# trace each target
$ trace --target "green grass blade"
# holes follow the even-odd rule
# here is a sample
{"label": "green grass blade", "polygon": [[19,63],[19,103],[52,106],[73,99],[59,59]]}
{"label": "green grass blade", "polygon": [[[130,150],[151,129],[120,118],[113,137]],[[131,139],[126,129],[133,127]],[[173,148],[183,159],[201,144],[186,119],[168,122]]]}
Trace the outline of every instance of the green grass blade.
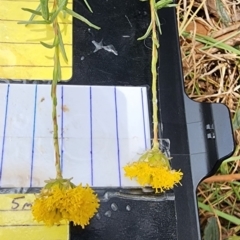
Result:
{"label": "green grass blade", "polygon": [[[196,34],[195,38],[197,41],[205,44],[208,45],[201,49],[203,49],[212,48],[213,46],[220,49],[228,51],[235,54],[240,55],[240,51],[233,47],[229,46],[229,45],[222,42],[218,41],[211,37],[203,35],[197,34]],[[191,34],[187,32],[183,32],[182,35],[187,38],[190,38]]]}
{"label": "green grass blade", "polygon": [[23,11],[26,11],[32,13],[33,15],[37,15],[41,16],[42,15],[40,11],[33,10],[28,8],[22,8]]}
{"label": "green grass blade", "polygon": [[137,40],[141,40],[145,39],[149,36],[152,29],[152,20],[151,23],[150,23],[146,32],[143,36],[137,39]]}
{"label": "green grass blade", "polygon": [[205,204],[201,202],[198,202],[198,206],[202,209],[206,211],[214,213],[220,217],[225,219],[234,224],[239,225],[240,225],[240,219],[234,216],[230,215],[218,210],[212,208],[208,205]]}
{"label": "green grass blade", "polygon": [[[210,48],[211,47],[211,48],[216,46],[218,44],[224,43],[226,41],[233,38],[234,37],[238,35],[239,35],[240,31],[237,31],[235,32],[227,37],[228,38],[221,39],[223,40],[218,41],[213,38],[210,40],[213,41],[215,40],[215,43],[211,44]],[[209,46],[208,48],[207,46],[203,48],[203,50],[209,48]],[[204,38],[205,37],[207,37],[203,35],[199,35]],[[227,46],[229,46],[228,44]]]}
{"label": "green grass blade", "polygon": [[[68,62],[68,60],[65,49],[63,41],[62,36],[60,29],[59,29],[58,34],[59,44],[60,48],[60,52],[61,52],[65,62]],[[59,26],[57,27],[59,28]]]}
{"label": "green grass blade", "polygon": [[85,18],[77,13],[67,8],[65,8],[65,11],[70,15],[71,15],[76,18],[85,23],[89,26],[98,30],[101,28],[93,24]]}
{"label": "green grass blade", "polygon": [[85,3],[90,12],[93,13],[93,12],[87,0],[84,0]]}

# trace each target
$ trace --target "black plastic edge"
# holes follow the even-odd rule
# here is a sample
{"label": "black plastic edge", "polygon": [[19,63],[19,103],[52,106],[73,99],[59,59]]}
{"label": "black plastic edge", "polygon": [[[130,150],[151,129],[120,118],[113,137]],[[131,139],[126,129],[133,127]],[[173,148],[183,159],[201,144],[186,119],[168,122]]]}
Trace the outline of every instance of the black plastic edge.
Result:
{"label": "black plastic edge", "polygon": [[[234,142],[229,110],[225,105],[221,104],[198,103],[190,99],[185,93],[179,39],[177,26],[176,11],[169,10],[168,16],[161,14],[167,19],[172,14],[171,18],[175,20],[175,24],[166,28],[162,27],[165,34],[172,37],[172,39],[165,39],[168,43],[164,43],[164,39],[160,40],[163,46],[160,57],[161,65],[159,76],[160,86],[159,90],[161,106],[161,117],[163,125],[163,129],[162,136],[170,138],[171,144],[171,156],[173,157],[172,164],[173,168],[180,168],[184,173],[189,172],[182,180],[183,188],[185,183],[190,189],[175,188],[178,231],[178,239],[201,239],[196,192],[197,186],[201,180],[214,174],[224,159],[230,157],[234,151]],[[162,81],[167,79],[161,79],[161,75],[165,76],[168,71],[168,83]],[[161,59],[161,55],[167,56],[163,53],[168,51],[169,59]],[[180,67],[170,69],[172,65]],[[182,80],[177,82],[176,78]]]}
{"label": "black plastic edge", "polygon": [[[175,203],[177,216],[177,224],[178,240],[195,239],[193,240],[201,239],[200,234],[198,211],[195,190],[193,183],[190,157],[189,144],[186,121],[187,121],[185,114],[184,93],[183,79],[178,31],[177,27],[176,10],[169,8],[159,13],[161,23],[163,23],[162,30],[164,37],[161,37],[160,41],[161,45],[160,57],[159,80],[159,86],[160,117],[163,127],[161,134],[161,138],[170,138],[171,146],[170,150],[172,159],[171,161],[173,169],[181,169],[184,174],[182,181],[182,186],[178,186],[174,190],[176,201]],[[161,78],[161,76],[168,76],[168,78]],[[168,23],[165,26],[164,22]]]}

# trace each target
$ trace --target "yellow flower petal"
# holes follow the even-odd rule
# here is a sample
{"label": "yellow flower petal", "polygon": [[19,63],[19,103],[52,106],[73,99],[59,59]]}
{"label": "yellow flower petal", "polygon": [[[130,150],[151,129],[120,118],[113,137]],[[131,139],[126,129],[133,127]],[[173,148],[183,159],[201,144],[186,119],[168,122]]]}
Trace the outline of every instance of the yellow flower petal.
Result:
{"label": "yellow flower petal", "polygon": [[35,220],[39,222],[43,222],[47,225],[59,224],[61,220],[72,221],[76,225],[81,225],[83,229],[88,223],[89,225],[89,220],[93,217],[99,207],[99,201],[95,193],[89,186],[83,187],[80,185],[76,187],[65,188],[56,184],[51,187],[46,189],[44,188],[40,195],[36,199],[33,204],[32,209],[32,213]]}
{"label": "yellow flower petal", "polygon": [[168,161],[166,157],[164,157],[160,150],[152,149],[142,155],[138,162],[134,162],[124,167],[125,172],[125,176],[136,179],[139,184],[143,186],[150,186],[155,189],[156,192],[163,192],[171,189],[181,181],[183,174],[181,171],[176,171],[171,169]]}
{"label": "yellow flower petal", "polygon": [[80,185],[75,188],[66,191],[66,195],[67,201],[64,201],[62,207],[64,210],[64,216],[68,221],[72,221],[75,225],[81,225],[84,229],[85,225],[89,224],[89,220],[93,217],[99,207],[99,201],[91,188],[87,186],[88,187],[84,188]]}

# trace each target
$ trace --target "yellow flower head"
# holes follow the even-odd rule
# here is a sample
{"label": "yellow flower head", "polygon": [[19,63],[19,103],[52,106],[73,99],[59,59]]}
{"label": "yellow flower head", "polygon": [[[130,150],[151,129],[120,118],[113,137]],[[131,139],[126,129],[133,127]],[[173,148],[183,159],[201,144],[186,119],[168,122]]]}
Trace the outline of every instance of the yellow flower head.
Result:
{"label": "yellow flower head", "polygon": [[151,149],[142,155],[142,156],[139,160],[128,165],[124,167],[125,172],[125,176],[132,178],[135,178],[138,183],[143,186],[150,186],[155,189],[156,193],[161,192],[172,189],[175,185],[179,183],[182,178],[183,173],[179,171],[172,170],[170,166],[169,161],[165,155],[158,149]]}
{"label": "yellow flower head", "polygon": [[51,180],[42,190],[39,196],[35,200],[32,207],[32,213],[35,220],[39,222],[43,222],[47,225],[59,224],[63,220],[68,222],[72,221],[76,225],[81,225],[83,229],[88,223],[89,225],[89,220],[93,217],[99,207],[99,201],[96,195],[92,189],[88,186],[84,187],[81,186],[83,185],[75,186],[68,179],[68,183],[63,179],[61,180]]}

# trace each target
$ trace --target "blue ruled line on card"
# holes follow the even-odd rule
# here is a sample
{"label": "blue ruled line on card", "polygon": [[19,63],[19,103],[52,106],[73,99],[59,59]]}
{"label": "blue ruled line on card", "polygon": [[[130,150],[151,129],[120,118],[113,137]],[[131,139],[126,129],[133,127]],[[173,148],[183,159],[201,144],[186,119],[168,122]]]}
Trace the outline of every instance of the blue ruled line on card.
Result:
{"label": "blue ruled line on card", "polygon": [[64,153],[63,146],[63,140],[64,136],[62,135],[64,135],[63,131],[64,121],[64,110],[63,112],[64,106],[64,88],[65,87],[61,86],[61,157],[60,155],[61,159],[61,170],[63,174],[63,157]]}
{"label": "blue ruled line on card", "polygon": [[90,150],[91,166],[91,185],[92,187],[94,183],[93,178],[93,138],[92,123],[93,125],[92,121],[93,117],[92,116],[93,112],[92,111],[92,87],[89,88],[90,104]]}
{"label": "blue ruled line on card", "polygon": [[119,183],[120,188],[122,184],[121,181],[121,171],[120,156],[119,140],[118,120],[118,115],[117,100],[117,96],[116,87],[114,87],[114,97],[115,107],[115,111],[116,127],[116,132],[117,148],[117,153],[118,167]]}
{"label": "blue ruled line on card", "polygon": [[32,187],[33,172],[34,158],[35,142],[35,137],[36,121],[36,108],[37,96],[37,92],[38,88],[36,84],[35,87],[35,91],[34,100],[33,117],[33,124],[32,141],[31,158],[31,162],[30,179],[30,187]]}
{"label": "blue ruled line on card", "polygon": [[0,174],[0,187],[1,185],[2,173],[3,168],[4,152],[5,142],[6,130],[7,124],[8,108],[9,93],[10,91],[10,84],[7,85],[6,99],[5,110],[4,127],[2,141],[2,150],[1,157]]}

